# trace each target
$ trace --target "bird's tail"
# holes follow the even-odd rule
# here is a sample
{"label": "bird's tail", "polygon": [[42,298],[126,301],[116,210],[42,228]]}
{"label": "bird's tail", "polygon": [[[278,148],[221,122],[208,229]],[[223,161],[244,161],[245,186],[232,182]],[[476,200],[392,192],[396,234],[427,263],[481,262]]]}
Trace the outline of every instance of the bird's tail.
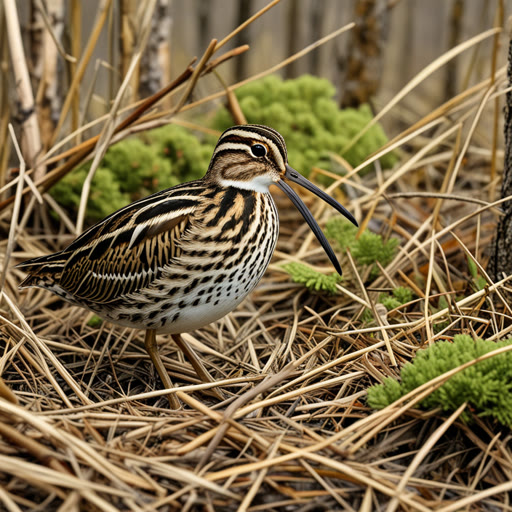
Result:
{"label": "bird's tail", "polygon": [[19,288],[23,288],[35,286],[44,287],[57,283],[60,279],[65,265],[66,259],[62,257],[62,252],[35,258],[28,260],[16,265],[16,268],[22,270],[28,274],[26,278],[20,283]]}

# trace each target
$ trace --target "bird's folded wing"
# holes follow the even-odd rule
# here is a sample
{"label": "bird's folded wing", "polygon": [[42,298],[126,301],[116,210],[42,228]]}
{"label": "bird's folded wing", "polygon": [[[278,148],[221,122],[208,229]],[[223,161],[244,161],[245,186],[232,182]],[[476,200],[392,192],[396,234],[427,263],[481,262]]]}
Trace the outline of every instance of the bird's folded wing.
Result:
{"label": "bird's folded wing", "polygon": [[62,254],[67,258],[58,284],[78,300],[101,304],[107,304],[147,286],[161,275],[163,267],[179,256],[180,252],[179,240],[187,228],[191,215],[199,205],[200,198],[196,195],[175,194],[169,195],[153,196],[151,201],[135,203],[119,211],[93,227],[72,243]]}

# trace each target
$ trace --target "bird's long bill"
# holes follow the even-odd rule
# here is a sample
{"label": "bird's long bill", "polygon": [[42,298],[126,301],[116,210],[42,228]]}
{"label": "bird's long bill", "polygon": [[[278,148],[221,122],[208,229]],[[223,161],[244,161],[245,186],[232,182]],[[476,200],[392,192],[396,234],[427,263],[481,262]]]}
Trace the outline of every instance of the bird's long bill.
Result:
{"label": "bird's long bill", "polygon": [[[300,212],[324,249],[327,255],[338,273],[341,275],[342,271],[338,260],[326,238],[309,210],[304,203],[291,187],[282,178],[276,184],[281,190],[285,192],[295,206]],[[350,212],[329,195],[309,181],[288,165],[286,165],[286,170],[284,174],[284,178],[298,184],[310,191],[333,207],[342,214],[355,225],[358,226],[357,222]]]}

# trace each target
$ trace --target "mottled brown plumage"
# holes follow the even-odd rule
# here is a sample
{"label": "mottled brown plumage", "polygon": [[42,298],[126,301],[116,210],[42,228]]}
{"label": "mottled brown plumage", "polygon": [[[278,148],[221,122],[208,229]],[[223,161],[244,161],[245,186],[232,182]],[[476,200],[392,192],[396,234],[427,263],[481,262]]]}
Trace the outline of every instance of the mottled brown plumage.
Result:
{"label": "mottled brown plumage", "polygon": [[[336,257],[310,213],[285,180],[293,181],[314,192],[355,223],[353,217],[340,205],[288,166],[284,140],[274,129],[258,125],[244,125],[228,129],[219,139],[205,177],[152,195],[131,204],[114,213],[85,232],[61,252],[27,261],[18,266],[29,274],[20,287],[35,286],[47,289],[72,303],[86,308],[114,323],[148,331],[146,347],[166,386],[170,388],[170,381],[156,350],[154,332],[164,332],[176,335],[196,329],[215,321],[234,309],[259,282],[272,257],[278,234],[278,215],[268,188],[273,183],[286,192],[304,216],[338,271],[342,273]],[[177,335],[177,340],[203,378],[210,378],[195,356]]]}

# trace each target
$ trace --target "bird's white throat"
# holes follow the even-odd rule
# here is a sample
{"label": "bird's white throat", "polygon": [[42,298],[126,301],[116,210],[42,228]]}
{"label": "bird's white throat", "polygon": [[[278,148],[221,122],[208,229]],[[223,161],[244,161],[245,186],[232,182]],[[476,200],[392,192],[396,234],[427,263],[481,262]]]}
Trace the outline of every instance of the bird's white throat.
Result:
{"label": "bird's white throat", "polygon": [[240,180],[222,179],[219,180],[219,184],[223,187],[233,187],[245,190],[249,190],[262,193],[269,193],[269,187],[274,183],[270,177],[265,175],[261,175],[255,177],[250,180],[244,181]]}

